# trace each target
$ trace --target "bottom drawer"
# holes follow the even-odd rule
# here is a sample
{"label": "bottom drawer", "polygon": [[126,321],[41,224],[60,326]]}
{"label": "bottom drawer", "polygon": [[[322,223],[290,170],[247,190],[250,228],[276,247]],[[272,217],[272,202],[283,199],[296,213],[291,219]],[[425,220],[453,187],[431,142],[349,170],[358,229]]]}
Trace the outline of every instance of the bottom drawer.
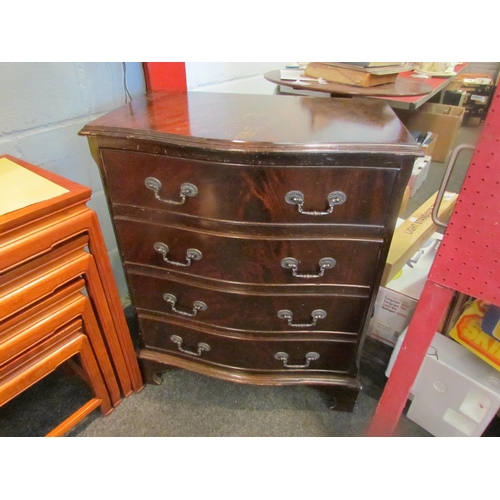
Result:
{"label": "bottom drawer", "polygon": [[263,370],[291,370],[326,371],[330,373],[349,374],[354,370],[354,362],[356,355],[357,343],[356,339],[348,340],[336,338],[328,339],[305,340],[288,337],[275,338],[252,336],[244,338],[227,337],[192,328],[188,328],[157,318],[139,314],[139,320],[142,340],[144,347],[180,356],[198,362],[203,362],[238,369]]}

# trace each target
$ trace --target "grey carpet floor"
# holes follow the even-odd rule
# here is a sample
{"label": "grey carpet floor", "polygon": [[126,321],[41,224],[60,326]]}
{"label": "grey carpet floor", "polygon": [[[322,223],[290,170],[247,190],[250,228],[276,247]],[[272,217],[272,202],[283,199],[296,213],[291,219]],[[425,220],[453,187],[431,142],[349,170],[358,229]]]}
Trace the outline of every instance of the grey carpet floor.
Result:
{"label": "grey carpet floor", "polygon": [[[129,437],[360,437],[364,436],[377,405],[377,400],[361,392],[353,413],[337,412],[328,409],[328,397],[313,388],[303,386],[269,387],[242,385],[215,379],[183,370],[170,370],[163,375],[163,384],[159,386],[147,385],[143,391],[127,398],[107,417],[98,417],[86,422],[72,431],[69,436],[87,437],[98,436]],[[411,436],[418,437],[431,436],[424,430],[403,415],[398,426],[395,436]]]}

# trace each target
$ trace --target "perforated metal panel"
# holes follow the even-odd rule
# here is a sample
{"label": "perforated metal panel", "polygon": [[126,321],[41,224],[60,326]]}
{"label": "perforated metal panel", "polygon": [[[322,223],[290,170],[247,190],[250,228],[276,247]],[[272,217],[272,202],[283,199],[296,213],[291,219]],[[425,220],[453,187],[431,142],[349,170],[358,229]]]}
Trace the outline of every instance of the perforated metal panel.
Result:
{"label": "perforated metal panel", "polygon": [[368,436],[389,436],[393,434],[423,359],[452,295],[453,289],[500,306],[500,93],[497,89],[487,115],[485,124],[473,155],[467,175],[441,245],[424,288],[415,312],[367,433]]}
{"label": "perforated metal panel", "polygon": [[470,166],[456,205],[429,276],[432,281],[458,291],[495,304],[500,304],[500,93],[497,87],[482,131],[472,158]]}

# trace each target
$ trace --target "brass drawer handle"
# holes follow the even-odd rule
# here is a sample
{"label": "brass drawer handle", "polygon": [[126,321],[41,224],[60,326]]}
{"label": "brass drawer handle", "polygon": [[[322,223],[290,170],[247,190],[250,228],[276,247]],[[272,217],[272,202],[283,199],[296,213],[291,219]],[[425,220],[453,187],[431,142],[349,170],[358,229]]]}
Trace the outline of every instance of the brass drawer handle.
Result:
{"label": "brass drawer handle", "polygon": [[163,296],[164,300],[171,305],[171,310],[181,315],[193,317],[197,315],[198,311],[205,311],[208,307],[204,302],[200,301],[193,301],[193,313],[183,311],[176,308],[177,299],[174,295],[166,292]]}
{"label": "brass drawer handle", "polygon": [[303,193],[299,191],[289,191],[285,196],[285,201],[290,204],[298,206],[298,211],[302,214],[307,215],[318,216],[327,215],[332,213],[335,205],[339,205],[344,203],[346,200],[346,196],[344,192],[338,191],[331,192],[327,197],[329,208],[327,211],[307,211],[303,210],[305,198]]}
{"label": "brass drawer handle", "polygon": [[328,257],[320,259],[319,264],[320,269],[318,274],[298,274],[298,262],[295,258],[291,257],[286,257],[281,262],[281,266],[286,269],[291,269],[294,277],[301,278],[315,278],[322,277],[326,269],[332,269],[336,264],[335,259]]}
{"label": "brass drawer handle", "polygon": [[177,346],[178,350],[183,353],[199,357],[203,352],[207,352],[211,349],[209,345],[205,343],[202,342],[198,343],[198,345],[197,352],[190,351],[183,348],[182,349],[183,340],[180,336],[174,335],[170,336],[170,340],[174,342]]}
{"label": "brass drawer handle", "polygon": [[170,204],[179,205],[184,204],[187,197],[193,197],[198,194],[198,190],[196,186],[190,183],[182,183],[180,190],[180,195],[181,201],[166,200],[160,197],[159,192],[162,186],[161,182],[157,179],[153,177],[149,177],[145,179],[145,184],[147,188],[153,191],[156,199],[162,202]]}
{"label": "brass drawer handle", "polygon": [[289,310],[280,310],[277,314],[278,318],[287,320],[289,326],[296,327],[294,328],[299,328],[315,326],[318,319],[324,319],[327,315],[326,311],[320,309],[316,309],[318,310],[313,310],[311,314],[312,322],[307,324],[302,324],[292,323],[293,317],[293,313]]}
{"label": "brass drawer handle", "polygon": [[197,261],[201,259],[202,255],[201,251],[194,249],[188,249],[186,253],[186,263],[175,261],[170,260],[166,257],[169,251],[169,247],[165,243],[159,242],[154,243],[154,250],[162,254],[163,256],[163,260],[168,263],[177,266],[181,266],[186,267],[190,266],[192,261]]}
{"label": "brass drawer handle", "polygon": [[315,360],[319,359],[320,355],[315,352],[310,352],[305,355],[306,361],[305,365],[288,365],[289,354],[283,352],[278,352],[273,356],[278,360],[283,362],[284,367],[289,368],[295,369],[300,368],[305,368],[309,367],[311,361],[315,361]]}

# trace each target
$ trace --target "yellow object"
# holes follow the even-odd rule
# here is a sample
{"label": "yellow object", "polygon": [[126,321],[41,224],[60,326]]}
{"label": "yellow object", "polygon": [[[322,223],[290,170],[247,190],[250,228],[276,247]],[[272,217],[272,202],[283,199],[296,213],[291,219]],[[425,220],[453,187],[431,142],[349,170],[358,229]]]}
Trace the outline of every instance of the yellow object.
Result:
{"label": "yellow object", "polygon": [[393,278],[392,280],[396,280],[402,276],[402,270],[399,270]]}
{"label": "yellow object", "polygon": [[456,324],[450,332],[450,336],[455,340],[489,364],[500,371],[500,342],[486,333],[481,329],[481,322],[488,304],[480,300],[475,300],[465,310],[458,320]]}
{"label": "yellow object", "polygon": [[[432,220],[432,212],[437,195],[437,191],[409,217],[400,225],[395,229],[385,266],[381,283],[382,287],[387,285],[404,265],[420,248],[432,235],[438,228]],[[445,192],[438,214],[441,220],[446,220],[450,217],[458,196],[454,193]]]}

